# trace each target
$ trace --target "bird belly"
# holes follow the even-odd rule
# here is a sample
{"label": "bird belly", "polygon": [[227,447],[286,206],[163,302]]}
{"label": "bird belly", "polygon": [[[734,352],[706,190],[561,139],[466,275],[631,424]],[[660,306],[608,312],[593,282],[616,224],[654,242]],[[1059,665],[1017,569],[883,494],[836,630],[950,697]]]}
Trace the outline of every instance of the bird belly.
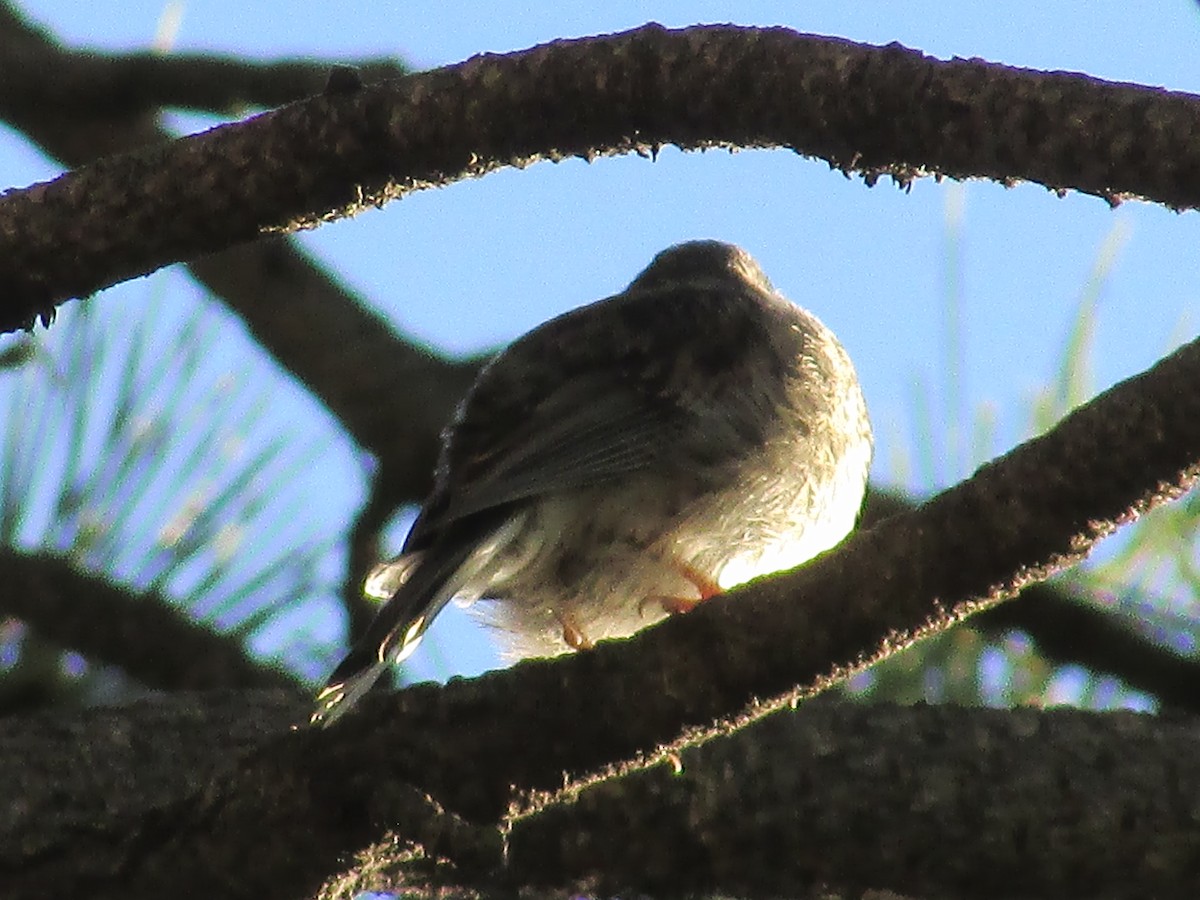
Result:
{"label": "bird belly", "polygon": [[[722,590],[766,574],[794,567],[838,543],[852,528],[861,501],[869,453],[844,459],[837,477],[817,486],[805,476],[781,480],[734,469],[722,489],[665,495],[650,482],[590,489],[542,498],[526,509],[523,526],[491,567],[499,577],[491,579],[476,610],[498,633],[506,658],[558,655],[608,639],[627,637]],[[810,448],[779,447],[798,466]]]}
{"label": "bird belly", "polygon": [[633,487],[580,490],[539,499],[526,510],[524,526],[496,561],[495,570],[505,569],[504,577],[490,580],[481,603],[474,606],[486,623],[498,631],[506,657],[554,656],[607,639],[625,637],[666,617],[668,608],[661,601],[671,599],[699,601],[703,593],[696,583],[697,577],[715,583],[715,572],[690,570],[688,561],[677,558],[670,534],[681,518],[682,499],[659,496],[640,483]]}

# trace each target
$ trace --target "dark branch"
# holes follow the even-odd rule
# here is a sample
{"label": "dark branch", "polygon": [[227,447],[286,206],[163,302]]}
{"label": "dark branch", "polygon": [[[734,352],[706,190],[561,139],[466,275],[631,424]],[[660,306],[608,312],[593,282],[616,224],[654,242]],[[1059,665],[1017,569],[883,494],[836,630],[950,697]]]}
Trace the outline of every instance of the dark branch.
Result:
{"label": "dark branch", "polygon": [[[871,706],[815,701],[722,739],[681,751],[677,767],[660,765],[544,799],[512,820],[503,872],[495,827],[468,825],[416,800],[405,786],[367,771],[373,815],[427,848],[414,856],[403,840],[382,840],[362,853],[351,872],[330,877],[347,897],[363,891],[401,890],[416,897],[431,878],[430,854],[440,849],[458,865],[438,873],[442,885],[541,886],[605,896],[635,893],[801,896],[812,881],[840,886],[848,896],[882,883],[911,896],[1176,896],[1175,886],[1195,883],[1198,835],[1186,799],[1200,791],[1200,759],[1191,749],[1198,738],[1196,722],[1177,718],[1057,711]],[[111,709],[30,716],[0,733],[0,760],[13,802],[0,806],[0,872],[8,898],[42,898],[89,884],[89,897],[159,897],[154,886],[125,880],[167,837],[173,815],[206,807],[201,794],[248,753],[264,756],[306,709],[289,695],[261,691],[178,696]],[[251,853],[244,834],[228,836],[225,858],[213,858],[204,883],[172,883],[172,896],[205,896],[219,882],[221,897],[313,896],[322,876],[258,885],[258,866],[309,851],[305,837],[285,827],[257,832]],[[352,794],[340,792],[336,772],[317,782],[328,828],[355,826]],[[159,822],[148,844],[130,837]],[[967,845],[972,853],[946,852]]]}
{"label": "dark branch", "polygon": [[0,546],[0,612],[28,622],[41,635],[94,660],[116,665],[146,686],[164,690],[179,690],[227,687],[278,687],[299,691],[303,684],[288,672],[248,660],[243,642],[237,637],[215,633],[211,628],[189,619],[170,600],[156,594],[134,595],[95,574],[78,571],[67,560],[45,554],[30,554]]}
{"label": "dark branch", "polygon": [[200,791],[215,773],[229,769],[238,758],[284,730],[306,704],[292,691],[227,691],[200,695],[178,694],[138,702],[126,708],[47,712],[6,720],[0,732],[0,762],[6,774],[6,802],[0,805],[0,880],[6,898],[46,896],[37,882],[52,883],[58,877],[70,878],[76,885],[112,877],[140,851],[135,842],[127,841],[130,825],[158,819],[160,830],[168,826],[162,813]]}
{"label": "dark branch", "polygon": [[[683,751],[675,765],[661,765],[554,797],[513,821],[508,843],[507,876],[515,884],[576,888],[594,896],[645,895],[793,896],[815,884],[835,885],[838,896],[857,896],[885,884],[896,896],[1021,897],[1172,896],[1182,884],[1195,885],[1200,834],[1185,798],[1200,790],[1200,761],[1194,751],[1200,728],[1194,720],[1116,713],[1103,716],[1065,709],[1053,711],[873,706],[814,702],[791,714],[775,715],[736,735]],[[386,890],[378,878],[361,889]],[[1120,764],[1114,765],[1113,748],[1120,745]]]}
{"label": "dark branch", "polygon": [[1200,125],[1200,100],[1189,95],[1105,82],[1078,75],[1022,71],[971,61],[939,62],[899,47],[875,48],[787,31],[713,26],[674,32],[647,26],[611,37],[559,42],[503,57],[482,56],[456,66],[354,91],[337,91],[162,147],[99,162],[51,182],[11,193],[0,204],[0,328],[13,329],[52,313],[56,303],[176,262],[244,242],[272,229],[293,229],[363,209],[420,189],[539,159],[656,149],[660,146],[786,146],[874,179],[885,173],[907,183],[920,169],[959,178],[1027,179],[1115,199],[1140,195],[1181,209],[1200,205],[1200,153],[1192,136]]}

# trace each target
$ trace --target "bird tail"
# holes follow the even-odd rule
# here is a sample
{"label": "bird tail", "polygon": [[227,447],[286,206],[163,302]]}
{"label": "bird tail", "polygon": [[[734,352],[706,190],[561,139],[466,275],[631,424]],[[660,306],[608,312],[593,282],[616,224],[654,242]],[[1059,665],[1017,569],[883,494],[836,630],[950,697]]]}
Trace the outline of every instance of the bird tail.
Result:
{"label": "bird tail", "polygon": [[455,593],[447,582],[469,554],[471,547],[467,546],[441,559],[426,560],[423,552],[405,554],[375,567],[364,584],[364,594],[373,599],[387,601],[363,636],[334,671],[316,699],[316,708],[310,720],[313,725],[328,727],[353,707],[360,698],[370,689],[390,665],[401,662],[414,652],[432,621]]}
{"label": "bird tail", "polygon": [[[388,662],[378,661],[371,661],[362,668],[341,678],[333,677],[318,694],[316,698],[316,707],[310,719],[310,724],[322,728],[330,726],[354,706],[357,702],[374,684],[388,666]],[[348,656],[345,662],[349,662],[352,657]]]}
{"label": "bird tail", "polygon": [[508,545],[519,532],[525,517],[518,515],[509,517],[496,528],[496,517],[478,517],[451,540],[442,541],[436,549],[406,553],[374,568],[366,580],[363,592],[372,599],[387,600],[368,629],[337,668],[317,696],[315,709],[310,724],[326,728],[345,714],[369,690],[390,665],[401,662],[414,652],[425,632],[450,599],[463,592],[482,591],[487,582],[486,571],[496,555]]}

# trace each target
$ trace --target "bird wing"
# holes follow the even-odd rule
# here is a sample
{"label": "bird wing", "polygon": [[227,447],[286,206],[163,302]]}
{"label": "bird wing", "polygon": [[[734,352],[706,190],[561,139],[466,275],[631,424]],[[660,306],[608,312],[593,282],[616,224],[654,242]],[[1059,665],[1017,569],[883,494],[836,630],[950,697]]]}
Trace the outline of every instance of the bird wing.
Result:
{"label": "bird wing", "polygon": [[[481,373],[453,426],[441,464],[438,485],[411,532],[405,550],[427,547],[444,527],[479,512],[537,496],[595,486],[641,472],[710,471],[765,440],[782,394],[782,375],[755,379],[746,372],[750,362],[780,370],[791,367],[800,346],[783,350],[773,344],[759,308],[719,291],[661,289],[625,294],[609,301],[626,340],[614,343],[612,318],[593,315],[588,306],[558,318],[516,342]],[[653,335],[672,334],[675,342],[667,347]]]}
{"label": "bird wing", "polygon": [[[522,499],[602,484],[620,477],[669,463],[678,445],[678,437],[688,416],[682,409],[637,391],[634,386],[607,375],[592,374],[561,385],[530,409],[472,409],[474,431],[460,431],[449,451],[444,482],[415,525],[405,549],[419,548],[431,534],[486,510],[500,508]],[[481,413],[497,423],[497,427],[479,427]]]}
{"label": "bird wing", "polygon": [[679,411],[662,403],[655,404],[623,385],[597,385],[594,377],[563,387],[541,403],[534,414],[489,455],[484,465],[477,465],[468,490],[461,491],[450,504],[450,515],[453,520],[482,509],[533,496],[595,485],[625,474],[643,470],[665,459],[677,441],[683,417]]}

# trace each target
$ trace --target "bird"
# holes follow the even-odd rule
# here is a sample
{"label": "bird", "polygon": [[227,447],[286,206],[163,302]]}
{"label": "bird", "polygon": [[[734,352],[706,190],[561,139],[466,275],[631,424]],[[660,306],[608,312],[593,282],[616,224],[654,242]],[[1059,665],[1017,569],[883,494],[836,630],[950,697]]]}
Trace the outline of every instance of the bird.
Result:
{"label": "bird", "polygon": [[442,435],[435,483],[398,556],[373,568],[364,582],[364,594],[384,605],[318,694],[312,724],[328,727],[353,706],[389,666],[407,659],[448,601],[477,605],[515,659],[587,650],[602,640],[622,638],[759,576],[796,566],[835,546],[852,530],[861,508],[873,450],[870,420],[854,366],[834,334],[813,315],[778,293],[751,255],[733,244],[697,239],[662,250],[622,292],[551,319],[519,338],[483,367]]}

